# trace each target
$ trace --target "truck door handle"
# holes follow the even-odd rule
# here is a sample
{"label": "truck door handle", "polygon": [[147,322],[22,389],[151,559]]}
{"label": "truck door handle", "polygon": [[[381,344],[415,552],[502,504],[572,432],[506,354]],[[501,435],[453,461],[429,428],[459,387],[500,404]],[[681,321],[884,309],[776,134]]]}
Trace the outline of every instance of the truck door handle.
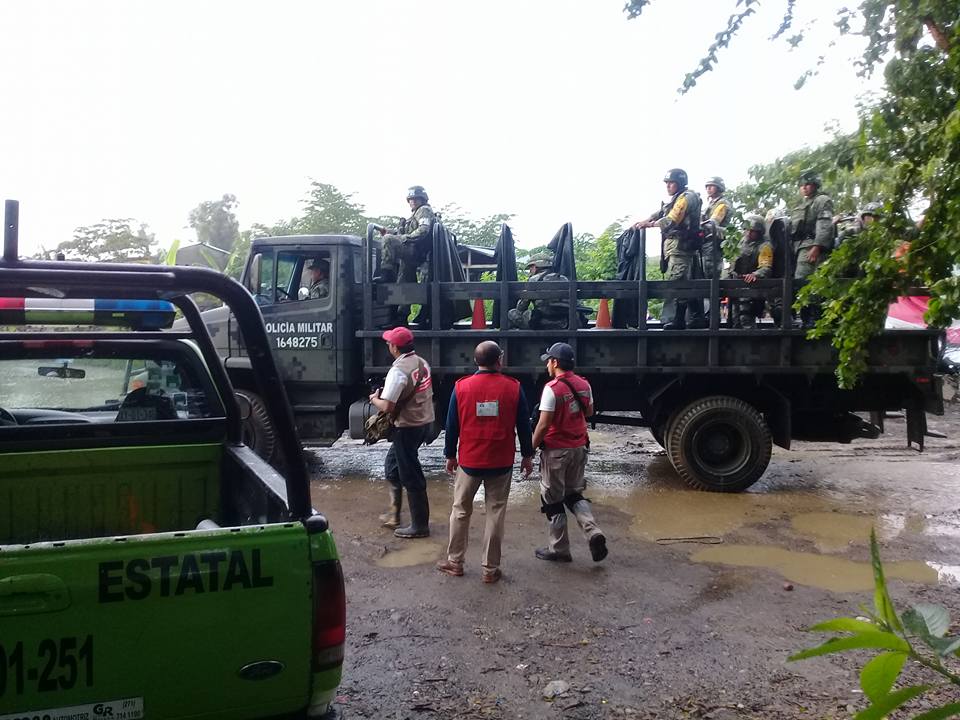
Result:
{"label": "truck door handle", "polygon": [[9,615],[21,615],[54,612],[66,609],[70,604],[70,593],[62,579],[52,574],[38,573],[8,576],[0,579],[0,616]]}

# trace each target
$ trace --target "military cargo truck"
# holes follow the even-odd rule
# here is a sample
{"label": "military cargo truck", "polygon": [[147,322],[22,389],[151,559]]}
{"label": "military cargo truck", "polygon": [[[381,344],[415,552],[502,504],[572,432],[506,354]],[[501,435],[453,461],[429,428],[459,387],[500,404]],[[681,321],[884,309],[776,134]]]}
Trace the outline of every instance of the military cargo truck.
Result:
{"label": "military cargo truck", "polygon": [[[327,717],[341,677],[345,626],[344,579],[327,518],[311,508],[307,473],[285,395],[256,305],[240,285],[216,272],[202,269],[58,262],[24,262],[17,260],[14,223],[8,218],[4,258],[0,262],[0,718],[206,718]],[[282,476],[242,442],[242,409],[189,293],[205,292],[225,300],[247,344],[251,387],[267,399],[260,410],[277,432],[286,463]],[[185,328],[169,332],[176,308],[185,315]]]}
{"label": "military cargo truck", "polygon": [[[438,309],[425,323],[412,323],[417,350],[431,364],[438,419],[442,418],[454,381],[473,370],[473,348],[482,339],[495,339],[505,351],[506,372],[521,380],[529,397],[536,397],[545,376],[540,354],[555,341],[569,342],[577,354],[577,369],[593,384],[597,413],[592,422],[648,426],[682,478],[694,488],[740,492],[762,477],[774,443],[788,450],[793,439],[846,442],[880,435],[886,411],[906,411],[908,442],[923,448],[927,413],[943,413],[937,374],[938,331],[880,331],[870,344],[868,369],[857,388],[841,391],[834,376],[837,359],[828,339],[810,340],[790,323],[789,313],[777,324],[767,321],[751,331],[720,326],[721,297],[776,297],[789,308],[796,288],[788,270],[782,279],[759,280],[749,285],[740,280],[646,281],[644,246],[635,255],[637,280],[577,281],[569,224],[555,236],[557,266],[569,282],[518,282],[513,244],[506,227],[497,244],[497,281],[449,281],[453,239],[439,222],[433,232],[436,281],[399,284],[374,284],[380,244],[371,226],[365,238],[343,235],[264,237],[253,241],[242,282],[257,299],[303,443],[330,443],[350,427],[353,437],[361,437],[362,423],[371,411],[365,399],[392,362],[379,335],[397,316],[394,308],[415,305]],[[248,442],[267,458],[274,457],[279,436],[258,411],[265,399],[255,392],[249,370],[250,358],[229,310],[219,309],[203,314],[233,384],[255,409],[247,430]],[[710,300],[710,328],[702,330],[666,330],[647,315],[651,300],[695,296]],[[549,298],[569,308],[569,330],[510,330],[506,312],[521,299]],[[585,302],[600,299],[614,302],[614,328],[578,327]],[[325,259],[331,268],[328,293],[322,298],[305,297],[306,265],[314,259]],[[482,329],[472,329],[463,309],[478,301],[494,301],[494,312]],[[789,254],[781,243],[780,267],[789,267]]]}

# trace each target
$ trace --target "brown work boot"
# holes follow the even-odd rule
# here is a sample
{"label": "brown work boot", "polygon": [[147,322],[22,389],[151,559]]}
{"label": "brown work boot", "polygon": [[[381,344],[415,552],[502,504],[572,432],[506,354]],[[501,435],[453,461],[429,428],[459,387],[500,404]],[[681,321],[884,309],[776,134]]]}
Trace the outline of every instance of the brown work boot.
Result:
{"label": "brown work boot", "polygon": [[502,577],[502,571],[498,568],[496,568],[491,571],[487,572],[485,571],[482,576],[482,582],[486,584],[492,584],[498,582]]}
{"label": "brown work boot", "polygon": [[462,564],[449,560],[445,560],[437,563],[436,568],[441,572],[450,576],[459,577],[463,576],[463,568]]}

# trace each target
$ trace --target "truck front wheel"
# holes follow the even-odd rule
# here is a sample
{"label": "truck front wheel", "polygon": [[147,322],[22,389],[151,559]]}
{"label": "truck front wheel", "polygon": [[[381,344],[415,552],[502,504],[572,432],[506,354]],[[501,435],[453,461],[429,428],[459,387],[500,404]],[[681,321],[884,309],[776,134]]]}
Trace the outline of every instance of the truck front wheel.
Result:
{"label": "truck front wheel", "polygon": [[243,412],[242,429],[242,439],[244,444],[253,450],[268,463],[273,462],[276,450],[276,436],[274,427],[265,405],[258,394],[245,390],[234,390],[242,409],[244,405],[249,405],[249,412]]}
{"label": "truck front wheel", "polygon": [[745,490],[760,478],[768,466],[772,449],[771,434],[762,415],[752,406],[737,398],[726,396],[712,396],[693,401],[679,411],[667,426],[666,449],[672,464],[685,483],[697,489],[721,492],[739,492]]}

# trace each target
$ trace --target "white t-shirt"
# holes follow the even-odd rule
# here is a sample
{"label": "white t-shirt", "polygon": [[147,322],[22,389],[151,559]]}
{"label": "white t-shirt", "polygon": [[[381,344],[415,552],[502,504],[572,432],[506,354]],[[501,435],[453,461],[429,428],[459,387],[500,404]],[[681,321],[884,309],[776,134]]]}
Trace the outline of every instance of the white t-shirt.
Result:
{"label": "white t-shirt", "polygon": [[[556,397],[552,389],[548,385],[544,387],[540,402],[539,409],[542,411],[555,412],[556,408]],[[592,388],[591,388],[589,393],[587,402],[583,402],[586,407],[593,403]],[[582,396],[580,396],[581,402],[584,400]],[[579,410],[578,406],[575,410]]]}
{"label": "white t-shirt", "polygon": [[402,371],[395,367],[391,367],[385,379],[384,386],[380,394],[381,399],[396,403],[407,383],[408,378]]}

